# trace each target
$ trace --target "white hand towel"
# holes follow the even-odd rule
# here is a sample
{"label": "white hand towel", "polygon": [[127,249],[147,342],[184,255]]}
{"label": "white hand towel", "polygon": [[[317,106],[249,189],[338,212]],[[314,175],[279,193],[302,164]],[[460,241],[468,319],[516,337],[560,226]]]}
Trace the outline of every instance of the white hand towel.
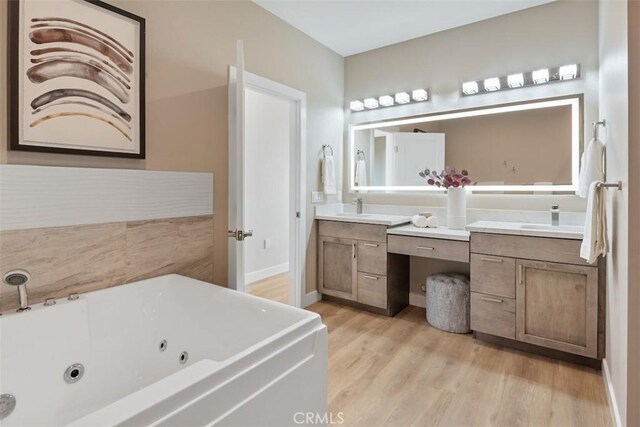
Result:
{"label": "white hand towel", "polygon": [[585,199],[588,195],[590,185],[595,181],[604,181],[604,168],[603,164],[604,146],[602,142],[596,138],[593,138],[586,147],[581,158],[581,166],[579,178],[579,186],[578,195]]}
{"label": "white hand towel", "polygon": [[419,215],[415,215],[412,217],[412,221],[413,225],[419,228],[426,228],[428,219],[423,216]]}
{"label": "white hand towel", "polygon": [[583,239],[580,251],[580,257],[586,260],[588,263],[593,264],[597,259],[599,255],[605,255],[608,251],[607,232],[605,208],[604,197],[605,199],[604,188],[597,186],[598,182],[593,182],[589,188]]}
{"label": "white hand towel", "polygon": [[361,186],[368,186],[367,181],[366,164],[365,160],[361,159],[360,159],[356,161],[355,180],[355,184]]}
{"label": "white hand towel", "polygon": [[438,218],[435,216],[431,216],[427,218],[427,227],[430,228],[437,228],[438,226]]}
{"label": "white hand towel", "polygon": [[337,193],[337,189],[334,160],[333,156],[329,155],[325,155],[322,165],[322,172],[323,190],[325,194],[329,195]]}

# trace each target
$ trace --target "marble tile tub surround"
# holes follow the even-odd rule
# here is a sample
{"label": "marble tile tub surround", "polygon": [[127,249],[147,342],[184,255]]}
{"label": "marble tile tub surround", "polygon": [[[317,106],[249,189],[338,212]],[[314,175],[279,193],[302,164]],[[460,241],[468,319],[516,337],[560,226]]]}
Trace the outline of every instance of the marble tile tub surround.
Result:
{"label": "marble tile tub surround", "polygon": [[[31,305],[41,302],[46,298],[62,298],[73,292],[81,293],[119,285],[134,281],[171,273],[180,274],[213,283],[213,215],[97,224],[0,231],[0,272],[4,273],[15,268],[24,268],[30,272],[31,279],[28,285],[29,301]],[[17,290],[12,287],[0,284],[0,311],[14,310],[18,305]]]}
{"label": "marble tile tub surround", "polygon": [[[492,209],[467,209],[467,224],[480,221],[522,222],[527,223],[550,224],[551,218],[549,211],[518,210]],[[379,204],[365,204],[363,206],[363,213],[375,213],[393,215],[413,215],[423,212],[429,212],[438,217],[440,226],[446,226],[446,207],[412,206],[389,205]],[[341,212],[355,212],[355,205],[339,203],[334,204],[318,205],[315,208],[316,215],[329,215]],[[570,225],[583,226],[585,219],[585,212],[560,212],[560,225]]]}
{"label": "marble tile tub surround", "polygon": [[0,230],[9,230],[82,225],[207,215],[214,214],[214,178],[212,173],[152,171],[142,170],[35,166],[2,164],[0,168]]}

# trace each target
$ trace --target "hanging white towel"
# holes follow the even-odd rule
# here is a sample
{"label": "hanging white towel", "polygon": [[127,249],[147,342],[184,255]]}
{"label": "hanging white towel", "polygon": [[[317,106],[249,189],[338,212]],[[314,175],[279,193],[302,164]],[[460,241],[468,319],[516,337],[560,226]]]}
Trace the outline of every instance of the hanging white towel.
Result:
{"label": "hanging white towel", "polygon": [[355,184],[361,186],[368,186],[367,182],[366,163],[364,159],[358,159],[356,163],[355,176]]}
{"label": "hanging white towel", "polygon": [[336,194],[337,192],[335,169],[334,159],[332,155],[325,155],[322,164],[322,172],[323,190],[325,194],[329,195]]}
{"label": "hanging white towel", "polygon": [[594,182],[589,186],[586,216],[583,236],[583,240],[580,251],[581,258],[585,259],[588,263],[593,264],[597,259],[599,255],[605,255],[608,251],[607,232],[605,206],[604,200],[605,196],[604,187],[598,187],[598,182]]}
{"label": "hanging white towel", "polygon": [[583,153],[581,159],[581,166],[579,178],[579,186],[578,195],[584,199],[588,196],[590,185],[595,181],[604,181],[604,167],[603,163],[604,149],[603,143],[598,138],[593,138],[589,143]]}

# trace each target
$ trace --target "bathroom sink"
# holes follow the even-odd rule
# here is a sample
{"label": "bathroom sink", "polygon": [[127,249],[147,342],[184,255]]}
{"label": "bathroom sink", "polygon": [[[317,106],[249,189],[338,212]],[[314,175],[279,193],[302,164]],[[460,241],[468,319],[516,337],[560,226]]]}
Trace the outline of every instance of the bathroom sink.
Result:
{"label": "bathroom sink", "polygon": [[556,226],[540,224],[521,224],[519,228],[524,229],[546,231],[569,232],[583,233],[583,227],[579,226],[567,225],[562,225]]}
{"label": "bathroom sink", "polygon": [[554,226],[549,224],[535,223],[512,222],[492,221],[478,221],[471,224],[466,227],[468,231],[486,233],[507,234],[538,237],[545,237],[569,239],[582,240],[583,236],[583,226],[573,225],[564,225]]}
{"label": "bathroom sink", "polygon": [[348,213],[337,213],[336,215],[338,216],[350,218],[366,218],[371,216],[370,214],[366,214]]}
{"label": "bathroom sink", "polygon": [[385,225],[390,227],[410,223],[411,217],[409,216],[393,215],[373,213],[364,213],[360,214],[353,212],[335,212],[337,213],[316,214],[316,219],[323,220],[359,223],[370,224]]}

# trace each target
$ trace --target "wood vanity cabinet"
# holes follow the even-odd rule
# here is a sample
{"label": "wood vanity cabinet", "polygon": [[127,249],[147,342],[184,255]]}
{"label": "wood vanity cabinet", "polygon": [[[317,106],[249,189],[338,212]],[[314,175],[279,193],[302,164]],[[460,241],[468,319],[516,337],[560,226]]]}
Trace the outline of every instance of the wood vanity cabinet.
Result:
{"label": "wood vanity cabinet", "polygon": [[318,246],[318,272],[319,290],[325,299],[332,299],[391,316],[403,309],[408,303],[409,264],[407,258],[387,253],[387,226],[320,220],[318,227],[319,231]]}
{"label": "wood vanity cabinet", "polygon": [[518,278],[516,289],[516,340],[594,358],[597,357],[598,323],[598,276],[596,267],[523,260],[517,260]]}
{"label": "wood vanity cabinet", "polygon": [[580,241],[576,240],[478,233],[471,233],[471,329],[477,332],[593,359],[602,358],[604,321],[603,311],[604,299],[604,284],[601,267],[586,264],[579,256]]}
{"label": "wood vanity cabinet", "polygon": [[357,240],[332,237],[321,236],[319,240],[319,272],[320,288],[321,292],[331,295],[350,300],[357,300],[357,263],[356,252]]}

